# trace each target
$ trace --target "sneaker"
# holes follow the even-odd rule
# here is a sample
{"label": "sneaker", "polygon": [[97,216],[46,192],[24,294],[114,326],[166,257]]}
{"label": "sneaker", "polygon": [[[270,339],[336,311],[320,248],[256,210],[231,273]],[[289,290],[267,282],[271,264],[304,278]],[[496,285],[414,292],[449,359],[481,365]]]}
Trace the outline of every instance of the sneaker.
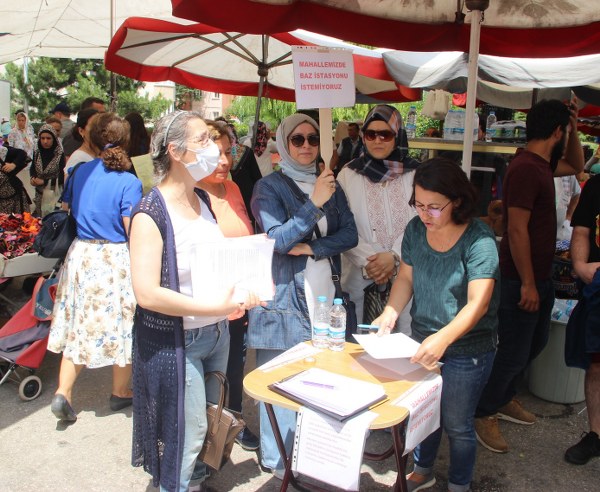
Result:
{"label": "sneaker", "polygon": [[600,439],[597,433],[592,432],[582,434],[583,438],[575,445],[569,448],[565,453],[565,460],[570,463],[578,465],[586,464],[592,457],[600,456]]}
{"label": "sneaker", "polygon": [[415,492],[429,488],[436,484],[436,480],[433,472],[431,472],[427,475],[418,475],[424,477],[424,480],[419,482],[410,478],[408,478],[418,474],[414,472],[406,476],[408,477],[406,478],[407,486],[407,492]]}
{"label": "sneaker", "polygon": [[235,442],[241,446],[245,450],[250,451],[254,451],[258,449],[260,445],[259,438],[255,435],[245,426],[238,434],[235,439]]}
{"label": "sneaker", "polygon": [[498,453],[506,453],[509,448],[500,431],[497,417],[493,416],[489,416],[490,417],[475,418],[474,421],[475,430],[477,439],[483,446],[491,451]]}
{"label": "sneaker", "polygon": [[497,415],[498,419],[504,420],[523,425],[532,425],[536,420],[536,416],[532,413],[524,409],[519,400],[513,399],[507,404],[499,409]]}

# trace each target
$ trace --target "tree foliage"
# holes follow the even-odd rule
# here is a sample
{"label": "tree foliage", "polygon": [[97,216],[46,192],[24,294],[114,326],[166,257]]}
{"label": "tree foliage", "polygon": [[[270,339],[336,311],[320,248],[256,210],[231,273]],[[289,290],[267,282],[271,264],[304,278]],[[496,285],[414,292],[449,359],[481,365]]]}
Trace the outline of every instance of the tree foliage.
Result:
{"label": "tree foliage", "polygon": [[[240,121],[238,132],[241,136],[250,128],[255,116],[257,97],[237,97],[225,112],[228,118],[236,118]],[[292,114],[296,111],[295,103],[286,102],[263,98],[259,120],[268,122],[274,130],[282,119]],[[363,104],[356,104],[355,106],[346,108],[332,108],[332,121],[334,129],[339,121],[362,121],[368,112],[375,105]],[[440,128],[440,122],[424,116],[420,114],[423,104],[422,100],[417,102],[391,104],[400,111],[401,115],[405,119],[411,105],[415,105],[419,116],[417,120],[417,136],[423,136],[429,127]]]}
{"label": "tree foliage", "polygon": [[[24,79],[23,67],[12,63],[6,64],[6,77],[11,83],[12,90],[11,99],[12,110],[23,108],[26,100],[29,106],[29,116],[34,121],[42,121],[58,102],[65,101],[75,114],[84,99],[91,96],[98,97],[106,101],[108,106],[110,91],[110,73],[105,69],[102,60],[74,59],[35,58],[29,61],[27,85]],[[118,98],[117,111],[122,116],[131,111],[139,111],[146,120],[154,120],[172,104],[161,95],[152,99],[137,94],[138,89],[143,87],[144,83],[122,76],[116,76],[117,100]]]}

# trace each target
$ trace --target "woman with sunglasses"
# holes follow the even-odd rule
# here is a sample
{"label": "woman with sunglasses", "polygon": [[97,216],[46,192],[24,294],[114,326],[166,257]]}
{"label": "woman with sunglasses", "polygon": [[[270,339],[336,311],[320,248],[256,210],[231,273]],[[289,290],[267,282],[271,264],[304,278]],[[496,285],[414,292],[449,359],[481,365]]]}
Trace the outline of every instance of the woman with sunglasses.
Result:
{"label": "woman with sunglasses", "polygon": [[474,415],[481,392],[488,379],[494,359],[499,299],[499,263],[495,237],[490,228],[475,217],[477,213],[476,191],[461,168],[450,160],[436,158],[422,163],[415,173],[413,191],[410,203],[419,214],[407,226],[402,244],[402,261],[387,304],[381,316],[372,322],[379,327],[379,335],[390,334],[400,313],[412,297],[412,338],[422,344],[410,361],[432,370],[442,361],[441,428],[430,435],[414,451],[414,470],[408,477],[408,491],[422,490],[435,485],[433,468],[443,429],[448,434],[450,454],[447,490],[459,492],[470,490],[477,445],[474,427]]}
{"label": "woman with sunglasses", "polygon": [[[275,240],[272,268],[272,274],[275,285],[275,296],[266,306],[249,311],[248,346],[256,350],[257,365],[262,365],[300,342],[311,339],[313,310],[316,298],[324,294],[331,301],[334,295],[329,256],[340,269],[340,254],[356,245],[358,240],[356,227],[344,193],[336,184],[331,169],[326,169],[317,177],[316,166],[319,149],[318,123],[305,114],[295,114],[283,119],[277,131],[277,145],[281,160],[281,172],[275,172],[259,180],[255,186],[251,207],[258,226]],[[280,477],[283,473],[283,465],[263,403],[260,412],[261,465]],[[297,415],[289,410],[275,408],[278,424],[287,449],[291,451]],[[314,232],[318,226],[321,238]]]}
{"label": "woman with sunglasses", "polygon": [[[388,105],[377,105],[368,113],[362,127],[363,151],[360,156],[347,164],[338,175],[338,181],[345,192],[351,209],[354,214],[359,236],[359,245],[343,254],[342,275],[342,285],[356,304],[357,319],[368,324],[373,320],[363,318],[364,288],[375,282],[383,291],[398,269],[403,234],[406,226],[415,213],[408,205],[412,190],[413,171],[419,163],[408,156],[408,143],[401,116],[397,109]],[[410,320],[408,307],[401,319],[400,327],[404,332],[409,330]]]}

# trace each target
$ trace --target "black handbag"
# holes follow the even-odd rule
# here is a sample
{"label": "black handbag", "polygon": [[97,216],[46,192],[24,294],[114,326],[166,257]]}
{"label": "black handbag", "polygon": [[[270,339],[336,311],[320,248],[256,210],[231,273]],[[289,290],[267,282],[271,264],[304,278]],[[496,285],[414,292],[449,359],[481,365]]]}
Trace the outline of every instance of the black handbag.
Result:
{"label": "black handbag", "polygon": [[363,316],[362,322],[365,324],[371,324],[374,319],[381,315],[389,298],[392,284],[388,282],[384,285],[378,285],[373,282],[364,288],[364,293]]}
{"label": "black handbag", "polygon": [[331,258],[328,258],[332,269],[332,279],[335,289],[335,297],[343,300],[342,304],[346,311],[346,331],[345,335],[346,341],[355,342],[355,341],[352,335],[357,333],[357,319],[355,303],[350,298],[350,294],[341,290],[340,277]]}
{"label": "black handbag", "polygon": [[[335,291],[335,298],[341,298],[346,312],[346,330],[345,335],[346,341],[354,342],[352,335],[357,333],[357,319],[355,303],[350,299],[350,295],[342,290],[339,273],[331,257],[328,257],[332,274],[331,276]],[[317,225],[314,228],[315,235],[320,238],[321,235]]]}
{"label": "black handbag", "polygon": [[[76,222],[69,211],[63,210],[56,210],[46,215],[42,220],[41,228],[34,240],[33,244],[33,248],[40,255],[47,258],[54,258],[61,259],[65,257],[77,233]],[[74,167],[70,177],[67,182],[67,186],[72,183],[76,171],[80,164]]]}
{"label": "black handbag", "polygon": [[57,210],[46,215],[42,220],[42,225],[40,230],[34,239],[33,248],[40,255],[47,258],[64,258],[66,255],[71,244],[75,238],[77,232],[76,223],[69,211],[61,210]]}

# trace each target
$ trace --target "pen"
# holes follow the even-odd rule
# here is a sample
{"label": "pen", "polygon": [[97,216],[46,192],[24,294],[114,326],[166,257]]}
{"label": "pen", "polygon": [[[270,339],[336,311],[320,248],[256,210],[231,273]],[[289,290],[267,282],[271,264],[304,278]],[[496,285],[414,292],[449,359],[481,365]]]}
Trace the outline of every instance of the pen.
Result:
{"label": "pen", "polygon": [[375,331],[379,330],[380,327],[376,325],[366,324],[358,324],[357,327],[359,328],[371,330]]}
{"label": "pen", "polygon": [[327,384],[320,383],[312,381],[303,380],[302,383],[306,385],[323,388],[333,390],[335,389],[335,386]]}

